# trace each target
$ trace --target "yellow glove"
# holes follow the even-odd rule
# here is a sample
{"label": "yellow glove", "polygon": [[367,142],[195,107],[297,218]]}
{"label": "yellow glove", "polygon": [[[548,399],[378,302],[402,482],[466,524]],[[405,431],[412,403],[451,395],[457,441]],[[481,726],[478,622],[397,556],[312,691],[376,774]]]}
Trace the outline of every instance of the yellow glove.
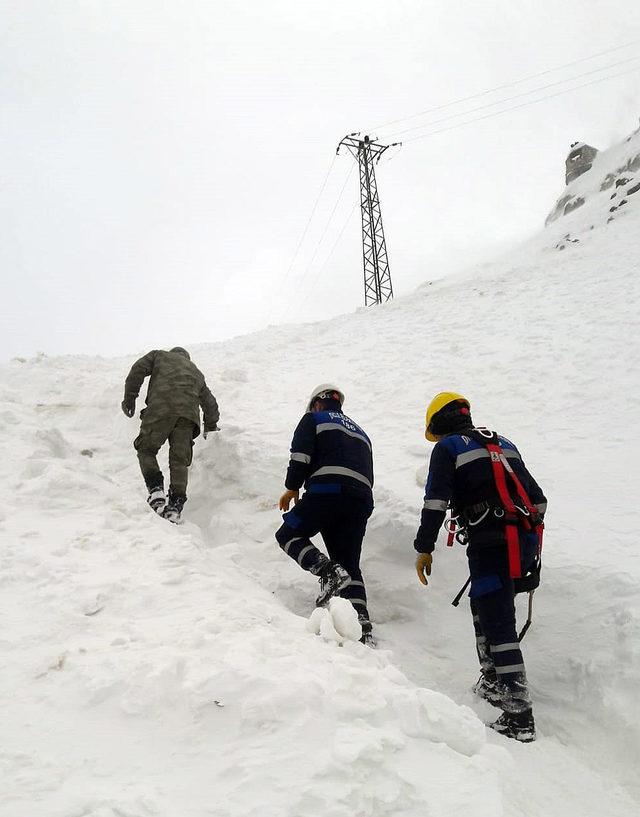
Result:
{"label": "yellow glove", "polygon": [[279,509],[282,511],[288,511],[291,501],[293,501],[295,506],[299,500],[299,490],[286,490],[284,494],[280,497],[279,504]]}
{"label": "yellow glove", "polygon": [[432,553],[419,553],[416,559],[416,563],[415,564],[418,577],[421,583],[426,586],[428,583],[426,576],[431,576],[432,557]]}

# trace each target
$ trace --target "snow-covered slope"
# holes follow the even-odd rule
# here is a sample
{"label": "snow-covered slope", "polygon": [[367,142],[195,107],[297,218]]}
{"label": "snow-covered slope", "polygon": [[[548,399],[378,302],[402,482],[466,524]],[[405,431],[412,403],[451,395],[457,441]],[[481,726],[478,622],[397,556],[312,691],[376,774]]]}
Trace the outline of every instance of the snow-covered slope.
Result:
{"label": "snow-covered slope", "polygon": [[[15,361],[2,370],[3,503],[0,508],[2,794],[1,817],[290,817],[416,817],[422,815],[627,817],[637,809],[640,732],[634,708],[640,676],[640,598],[636,506],[640,473],[636,399],[639,388],[637,238],[640,228],[640,195],[611,222],[594,219],[595,197],[513,254],[454,278],[424,285],[409,298],[320,324],[282,327],[191,351],[221,403],[221,433],[197,443],[184,526],[173,528],[148,511],[131,441],[138,427],[118,411],[123,379],[134,357],[118,360],[77,357]],[[424,408],[434,391],[459,390],[471,398],[474,418],[515,440],[549,497],[543,586],[535,595],[534,624],[524,643],[539,732],[537,743],[523,747],[486,730],[482,723],[496,714],[467,691],[476,677],[473,633],[467,607],[448,604],[466,578],[464,551],[439,545],[428,590],[414,577],[412,548],[430,447],[423,439]],[[307,632],[316,582],[282,554],[273,538],[290,437],[310,387],[331,378],[347,391],[346,410],[372,434],[376,466],[376,510],[370,523],[363,562],[380,648],[375,652],[349,641],[342,646]]]}

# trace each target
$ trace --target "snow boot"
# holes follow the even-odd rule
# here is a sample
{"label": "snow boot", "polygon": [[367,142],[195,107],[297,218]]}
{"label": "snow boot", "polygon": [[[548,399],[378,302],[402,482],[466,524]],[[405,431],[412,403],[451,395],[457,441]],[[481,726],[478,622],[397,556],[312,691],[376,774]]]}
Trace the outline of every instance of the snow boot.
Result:
{"label": "snow boot", "polygon": [[472,692],[479,697],[485,700],[493,706],[500,708],[503,699],[503,695],[500,689],[495,673],[482,673],[476,684],[472,688]]}
{"label": "snow boot", "polygon": [[161,485],[151,489],[150,490],[147,502],[149,505],[157,514],[162,515],[165,507],[166,499],[163,486]]}
{"label": "snow boot", "polygon": [[351,581],[351,577],[345,569],[337,563],[329,560],[323,553],[315,566],[311,568],[311,572],[318,577],[320,584],[320,593],[316,599],[316,606],[324,606],[328,602],[330,598],[339,594]]}
{"label": "snow boot", "polygon": [[366,617],[359,614],[358,619],[362,629],[362,635],[360,639],[360,642],[367,646],[374,648],[378,645],[372,633],[372,622]]}
{"label": "snow boot", "polygon": [[186,500],[186,496],[178,494],[174,494],[170,489],[167,503],[162,514],[165,519],[175,524],[179,524],[181,521],[181,513]]}
{"label": "snow boot", "polygon": [[493,723],[488,726],[497,732],[505,736],[516,740],[520,742],[526,743],[535,741],[536,735],[534,718],[531,710],[516,714],[505,712]]}

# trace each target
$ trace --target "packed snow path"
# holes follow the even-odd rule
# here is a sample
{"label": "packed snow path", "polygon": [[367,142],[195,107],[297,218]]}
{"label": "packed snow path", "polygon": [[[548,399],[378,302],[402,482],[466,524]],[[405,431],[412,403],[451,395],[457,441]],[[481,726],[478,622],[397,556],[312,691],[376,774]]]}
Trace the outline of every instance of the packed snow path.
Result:
{"label": "packed snow path", "polygon": [[[119,413],[122,383],[132,359],[43,358],[9,364],[2,373],[5,502],[0,510],[2,615],[2,817],[258,817],[416,817],[422,815],[626,817],[637,810],[640,732],[634,712],[640,675],[639,603],[636,516],[640,453],[636,427],[638,383],[637,247],[640,207],[590,231],[595,209],[587,205],[515,254],[454,279],[426,285],[408,299],[318,325],[276,328],[226,343],[190,349],[220,402],[222,431],[197,443],[184,526],[172,527],[148,511],[131,441],[138,427]],[[429,589],[421,588],[414,573],[412,548],[430,447],[423,440],[423,414],[428,397],[442,389],[461,391],[472,400],[474,419],[514,439],[550,499],[543,584],[535,596],[534,623],[524,645],[540,738],[526,747],[497,736],[481,724],[496,713],[468,693],[477,673],[467,603],[454,610],[449,602],[466,578],[464,551],[438,544]],[[330,377],[348,393],[345,408],[372,436],[376,468],[376,509],[370,523],[363,563],[380,648],[374,652],[352,642],[341,647],[306,632],[316,582],[282,554],[273,538],[290,436],[311,386]],[[569,229],[581,239],[561,253],[555,246]]]}

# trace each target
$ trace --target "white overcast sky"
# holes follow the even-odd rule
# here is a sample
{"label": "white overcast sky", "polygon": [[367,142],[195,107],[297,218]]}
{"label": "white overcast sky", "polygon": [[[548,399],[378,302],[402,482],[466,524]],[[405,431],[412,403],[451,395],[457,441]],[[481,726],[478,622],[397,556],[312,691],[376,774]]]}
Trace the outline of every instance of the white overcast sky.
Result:
{"label": "white overcast sky", "polygon": [[[640,67],[640,3],[635,0],[341,0],[233,0],[0,0],[0,193],[1,359],[43,352],[118,354],[220,339],[284,321],[306,321],[356,309],[362,304],[362,271],[356,164],[348,154],[336,158],[301,250],[293,257],[340,137],[350,131],[375,132],[379,137],[608,65],[624,63],[577,80],[575,84]],[[563,184],[564,159],[571,141],[582,140],[603,148],[636,128],[640,111],[640,70],[622,77],[428,138],[408,141],[378,166],[377,175],[394,286],[397,295],[492,253],[539,230]],[[385,123],[619,46],[632,46],[455,107],[384,128]]]}

